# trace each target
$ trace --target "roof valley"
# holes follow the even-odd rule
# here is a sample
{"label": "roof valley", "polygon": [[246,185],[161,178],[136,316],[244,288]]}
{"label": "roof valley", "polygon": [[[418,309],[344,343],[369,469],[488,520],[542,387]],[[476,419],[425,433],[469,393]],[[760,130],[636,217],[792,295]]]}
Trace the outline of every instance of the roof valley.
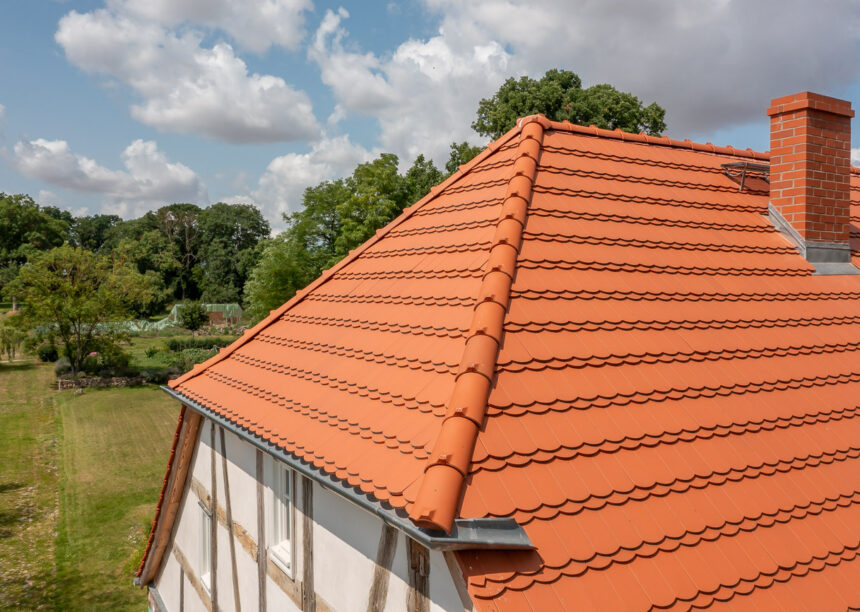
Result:
{"label": "roof valley", "polygon": [[545,130],[550,124],[542,115],[521,119],[518,126],[520,131],[515,160],[490,249],[457,377],[444,420],[430,457],[415,501],[409,512],[412,519],[422,527],[450,532],[458,512],[477,437],[484,424],[488,399],[495,375],[498,355],[504,332],[504,324],[510,301],[510,291],[516,269],[517,259],[522,242],[526,217],[531,199]]}

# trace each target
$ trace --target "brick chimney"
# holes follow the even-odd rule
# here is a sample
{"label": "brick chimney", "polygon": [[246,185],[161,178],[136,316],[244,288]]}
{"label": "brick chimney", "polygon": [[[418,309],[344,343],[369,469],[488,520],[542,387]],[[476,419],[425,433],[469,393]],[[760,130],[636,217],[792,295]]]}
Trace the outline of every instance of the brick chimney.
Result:
{"label": "brick chimney", "polygon": [[850,176],[850,122],[854,114],[849,102],[810,92],[802,92],[772,100],[767,113],[771,117],[770,144],[770,215],[775,224],[796,242],[801,252],[811,264],[850,262],[849,234],[850,220],[849,180]]}

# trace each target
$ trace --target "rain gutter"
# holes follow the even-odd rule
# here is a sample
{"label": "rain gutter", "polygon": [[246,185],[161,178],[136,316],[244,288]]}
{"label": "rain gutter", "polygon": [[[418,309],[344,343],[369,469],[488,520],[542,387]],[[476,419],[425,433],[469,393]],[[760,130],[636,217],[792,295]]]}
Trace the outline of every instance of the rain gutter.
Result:
{"label": "rain gutter", "polygon": [[328,490],[381,519],[385,523],[397,529],[427,548],[439,551],[481,549],[531,550],[535,548],[523,528],[513,518],[488,518],[456,519],[450,534],[440,531],[418,527],[406,515],[404,511],[386,507],[380,502],[296,457],[282,448],[262,439],[203,405],[166,386],[160,386],[163,391],[192,410],[211,420]]}

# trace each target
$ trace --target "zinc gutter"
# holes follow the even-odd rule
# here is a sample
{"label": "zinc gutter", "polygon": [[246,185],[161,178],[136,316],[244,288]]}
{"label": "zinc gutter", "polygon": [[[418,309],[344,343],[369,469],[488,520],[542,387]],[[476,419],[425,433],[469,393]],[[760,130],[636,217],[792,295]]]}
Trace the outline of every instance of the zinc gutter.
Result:
{"label": "zinc gutter", "polygon": [[280,447],[261,438],[205,406],[166,386],[161,386],[162,390],[188,408],[213,421],[220,426],[287,465],[292,469],[315,482],[326,489],[379,518],[429,549],[443,551],[453,550],[482,549],[530,550],[534,548],[523,528],[510,518],[495,518],[458,520],[448,533],[416,526],[402,510],[388,508],[368,494],[362,493],[346,483],[302,460]]}

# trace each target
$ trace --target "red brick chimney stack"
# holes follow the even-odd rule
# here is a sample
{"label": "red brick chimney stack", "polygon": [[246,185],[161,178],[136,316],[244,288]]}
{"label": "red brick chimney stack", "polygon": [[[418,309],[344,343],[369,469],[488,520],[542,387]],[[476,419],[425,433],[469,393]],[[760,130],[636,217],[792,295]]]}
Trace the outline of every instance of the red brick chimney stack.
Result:
{"label": "red brick chimney stack", "polygon": [[850,168],[850,122],[854,114],[849,102],[810,92],[802,92],[772,100],[767,113],[771,117],[770,170],[770,194],[771,216],[775,210],[789,228],[782,227],[792,234],[807,260],[813,263],[850,262],[849,238],[850,216],[849,186]]}

